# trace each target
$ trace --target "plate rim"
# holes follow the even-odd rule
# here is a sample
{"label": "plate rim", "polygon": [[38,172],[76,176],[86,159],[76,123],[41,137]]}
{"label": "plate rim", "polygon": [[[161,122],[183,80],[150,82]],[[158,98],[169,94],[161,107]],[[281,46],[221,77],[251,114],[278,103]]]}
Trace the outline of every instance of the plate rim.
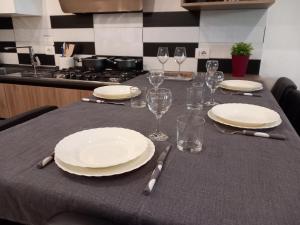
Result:
{"label": "plate rim", "polygon": [[[114,166],[122,164],[127,162],[119,162],[117,164],[105,166],[94,166],[83,163],[80,166],[80,163],[76,163],[68,161],[65,160],[65,158],[63,159],[58,156],[58,155],[62,156],[59,154],[57,154],[57,151],[59,151],[59,146],[63,141],[72,136],[76,134],[78,134],[82,132],[94,131],[100,129],[107,129],[105,128],[114,129],[120,129],[126,131],[126,130],[135,133],[145,140],[146,142],[148,138],[141,133],[137,131],[131,129],[119,127],[98,127],[100,128],[95,128],[82,130],[71,134],[64,137],[56,144],[54,148],[55,156],[60,159],[60,161],[73,166],[77,166],[87,168],[102,168]],[[130,161],[137,158],[145,152],[147,148],[147,143],[146,146],[144,150],[139,154],[127,161]]]}
{"label": "plate rim", "polygon": [[[97,175],[93,174],[93,175],[86,173],[81,173],[72,170],[72,166],[76,168],[76,166],[69,165],[63,162],[58,162],[62,160],[59,160],[55,155],[54,159],[56,166],[65,172],[75,175],[87,177],[105,177],[119,175],[133,171],[143,166],[149,162],[153,157],[155,153],[156,149],[154,143],[148,138],[147,137],[148,145],[148,146],[146,150],[141,156],[126,163],[122,164],[111,167],[103,168],[87,168],[83,167],[81,168],[87,171],[88,171],[92,170],[97,171],[100,173]],[[149,154],[145,159],[135,166],[133,164],[132,168],[126,169],[123,168],[123,171],[122,167],[126,166],[127,163],[128,166],[128,163],[133,162],[137,160],[146,154],[147,150],[149,153],[147,154]],[[101,173],[101,169],[108,169],[110,168],[119,169],[119,172],[115,171],[116,172],[108,172],[100,174]],[[67,168],[63,165],[60,163],[66,164],[66,166],[70,166],[71,168]]]}
{"label": "plate rim", "polygon": [[[264,89],[263,84],[257,81],[245,80],[225,80],[220,83],[220,87],[226,90],[239,91],[243,91],[252,92],[259,91]],[[226,82],[228,81],[237,81],[248,82],[252,82],[260,85],[260,87],[256,88],[249,89],[245,88],[233,87],[225,86],[221,83]]]}
{"label": "plate rim", "polygon": [[262,126],[255,127],[251,127],[239,125],[227,123],[228,122],[223,121],[214,115],[213,114],[211,110],[211,108],[207,113],[208,117],[212,120],[221,124],[237,128],[247,129],[252,130],[256,130],[269,129],[277,127],[281,125],[283,121],[282,121],[281,117],[280,120],[275,122],[271,124],[266,124]]}

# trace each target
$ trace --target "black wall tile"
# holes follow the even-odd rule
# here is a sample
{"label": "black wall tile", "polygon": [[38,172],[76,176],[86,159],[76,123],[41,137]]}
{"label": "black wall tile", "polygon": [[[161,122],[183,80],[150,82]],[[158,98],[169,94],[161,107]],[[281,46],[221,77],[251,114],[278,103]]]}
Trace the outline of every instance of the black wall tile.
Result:
{"label": "black wall tile", "polygon": [[50,16],[51,23],[51,27],[56,29],[61,28],[61,29],[76,28],[92,28],[94,27],[93,20],[93,16],[92,14],[88,14],[86,15],[73,15],[55,16]]}
{"label": "black wall tile", "polygon": [[13,25],[12,18],[10,17],[0,17],[0,29],[13,29]]}
{"label": "black wall tile", "polygon": [[[55,65],[55,59],[54,55],[38,54],[35,55],[38,56],[38,57],[41,63],[41,65],[46,65],[50,66]],[[18,53],[19,64],[31,64],[31,62],[29,54],[23,53]]]}
{"label": "black wall tile", "polygon": [[7,52],[16,53],[17,51],[16,49],[10,50],[4,50],[4,47],[16,47],[16,43],[14,42],[12,42],[0,41],[0,52]]}
{"label": "black wall tile", "polygon": [[189,27],[193,26],[198,27],[200,24],[200,12],[191,12],[187,11],[189,12],[157,12],[143,13],[143,21],[144,27]]}
{"label": "black wall tile", "polygon": [[[75,44],[74,54],[82,54],[91,55],[95,55],[95,43],[93,42],[67,42],[65,43],[70,43]],[[63,42],[55,42],[54,44],[55,50],[55,54],[61,54],[61,48],[63,44]]]}
{"label": "black wall tile", "polygon": [[[219,70],[224,72],[225,73],[232,73],[232,60],[230,59],[215,59],[219,61]],[[255,75],[259,74],[261,60],[250,60],[248,66],[247,74],[255,74]],[[206,71],[206,65],[207,59],[199,59],[198,62],[198,70],[199,72],[203,72]]]}
{"label": "black wall tile", "polygon": [[175,48],[178,47],[186,47],[187,57],[195,57],[195,49],[198,48],[198,43],[144,43],[143,48],[144,46],[144,56],[149,57],[155,57],[157,56],[157,52],[159,47],[168,47],[169,49],[170,58],[174,56]]}

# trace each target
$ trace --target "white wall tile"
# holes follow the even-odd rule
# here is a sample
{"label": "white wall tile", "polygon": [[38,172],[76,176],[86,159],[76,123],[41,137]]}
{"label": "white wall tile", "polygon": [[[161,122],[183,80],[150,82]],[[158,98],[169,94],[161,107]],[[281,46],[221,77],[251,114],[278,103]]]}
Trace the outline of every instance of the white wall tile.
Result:
{"label": "white wall tile", "polygon": [[143,56],[143,51],[142,28],[99,28],[95,30],[95,37],[96,55],[108,55],[131,56]]}
{"label": "white wall tile", "polygon": [[121,13],[119,14],[94,14],[94,27],[97,28],[113,28],[126,27],[130,27],[134,28],[135,27],[139,28],[143,27],[143,14],[141,13]]}
{"label": "white wall tile", "polygon": [[46,29],[51,28],[50,23],[50,17],[48,16],[28,16],[24,17],[12,17],[14,29]]}
{"label": "white wall tile", "polygon": [[160,12],[177,11],[186,11],[186,9],[182,8],[181,5],[181,0],[145,0],[143,1],[144,5],[144,12]]}
{"label": "white wall tile", "polygon": [[193,42],[198,43],[199,37],[199,27],[151,27],[147,28],[143,28],[143,41],[146,42],[181,42],[186,43]]}
{"label": "white wall tile", "polygon": [[36,42],[47,42],[47,38],[50,34],[50,30],[48,29],[15,29],[15,40],[18,41],[23,42],[21,41],[30,42],[33,40]]}
{"label": "white wall tile", "polygon": [[63,41],[82,42],[94,42],[94,29],[90,28],[82,28],[80,29],[52,29],[51,32],[51,36],[52,36],[54,41]]}
{"label": "white wall tile", "polygon": [[[161,64],[156,57],[145,57],[143,58],[144,68],[145,70],[158,69],[162,69],[162,65]],[[194,58],[187,58],[185,62],[181,65],[181,71],[189,71],[196,72],[197,70],[198,60]],[[177,63],[175,62],[174,58],[170,58],[165,65],[165,70],[170,71],[178,71],[179,67]]]}
{"label": "white wall tile", "polygon": [[8,29],[8,30],[3,29],[1,30],[0,31],[0,41],[15,41],[14,32],[14,30],[12,30]]}
{"label": "white wall tile", "polygon": [[[32,46],[33,48],[34,53],[43,54],[45,54],[45,43],[31,42],[16,42],[16,46],[18,47],[25,46]],[[21,53],[29,53],[29,49],[27,48],[21,48],[16,50],[18,51],[16,52]]]}
{"label": "white wall tile", "polygon": [[200,33],[199,42],[216,42],[231,43],[244,41],[246,42],[259,43],[263,43],[264,32],[266,24],[266,10],[220,10],[216,11],[202,11],[200,19]]}
{"label": "white wall tile", "polygon": [[68,15],[66,14],[62,11],[62,10],[60,6],[59,0],[44,0],[45,4],[43,5],[46,5],[47,13],[49,15]]}
{"label": "white wall tile", "polygon": [[9,64],[19,64],[18,55],[15,53],[0,53],[0,63]]}

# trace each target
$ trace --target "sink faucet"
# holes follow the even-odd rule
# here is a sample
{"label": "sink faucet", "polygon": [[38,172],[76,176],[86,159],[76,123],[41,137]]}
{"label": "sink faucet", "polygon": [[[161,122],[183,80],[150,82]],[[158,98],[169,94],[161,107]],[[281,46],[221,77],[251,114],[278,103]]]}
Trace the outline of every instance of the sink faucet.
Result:
{"label": "sink faucet", "polygon": [[32,65],[34,69],[34,73],[36,74],[36,67],[41,65],[39,58],[36,56],[35,55],[33,49],[33,47],[31,46],[21,46],[19,47],[4,47],[4,50],[10,50],[22,48],[27,48],[29,51],[29,53],[31,64]]}

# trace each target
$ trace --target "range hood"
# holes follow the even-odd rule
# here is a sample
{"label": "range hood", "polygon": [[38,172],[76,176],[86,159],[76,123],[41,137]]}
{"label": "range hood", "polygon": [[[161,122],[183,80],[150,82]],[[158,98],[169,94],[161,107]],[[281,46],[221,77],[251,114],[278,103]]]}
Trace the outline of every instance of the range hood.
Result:
{"label": "range hood", "polygon": [[63,12],[68,13],[99,13],[120,12],[131,12],[142,11],[143,9],[143,0],[59,0]]}

